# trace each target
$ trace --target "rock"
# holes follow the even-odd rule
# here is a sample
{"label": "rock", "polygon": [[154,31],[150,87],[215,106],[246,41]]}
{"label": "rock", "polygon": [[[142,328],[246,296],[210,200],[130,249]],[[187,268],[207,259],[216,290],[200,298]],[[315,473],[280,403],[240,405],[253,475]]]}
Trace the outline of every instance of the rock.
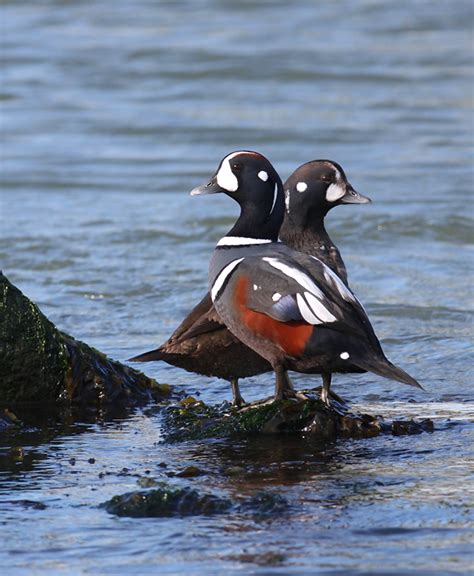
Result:
{"label": "rock", "polygon": [[159,400],[170,397],[172,393],[171,386],[157,384],[154,380],[137,371],[109,358],[100,352],[58,330],[34,304],[0,272],[0,402],[8,403],[40,402],[45,403],[56,402],[88,410],[105,410],[112,407],[122,408],[144,404],[152,399]]}
{"label": "rock", "polygon": [[298,393],[298,399],[278,401],[269,400],[259,401],[238,409],[227,403],[217,406],[209,406],[199,401],[188,401],[165,408],[163,428],[165,440],[171,442],[207,438],[221,438],[235,436],[247,436],[263,434],[292,433],[304,434],[318,440],[328,441],[339,437],[350,438],[367,438],[385,434],[415,434],[433,430],[433,422],[428,420],[418,423],[414,421],[387,423],[381,417],[351,412],[348,406],[339,398],[332,399],[330,408],[319,399],[319,388]]}
{"label": "rock", "polygon": [[177,477],[187,478],[191,478],[199,476],[203,474],[203,471],[199,468],[195,466],[191,465],[185,468],[181,471],[177,473],[176,474]]}
{"label": "rock", "polygon": [[249,511],[255,516],[253,517],[263,518],[268,516],[279,515],[286,511],[287,511],[289,505],[286,499],[279,494],[270,492],[263,491],[256,494],[248,500],[243,502],[240,507],[240,511]]}
{"label": "rock", "polygon": [[102,505],[108,512],[119,516],[138,517],[158,517],[204,515],[211,515],[234,511],[240,514],[250,514],[254,520],[265,519],[272,516],[280,515],[288,510],[289,506],[287,500],[280,495],[272,492],[262,491],[249,498],[233,502],[229,499],[220,497],[206,493],[202,493],[188,487],[182,488],[175,488],[163,482],[156,482],[149,485],[158,487],[150,490],[136,491],[116,496]]}
{"label": "rock", "polygon": [[174,488],[164,485],[159,488],[147,491],[136,491],[114,497],[102,505],[108,512],[119,516],[138,517],[161,517],[176,516],[209,515],[217,514],[229,510],[232,504],[229,500],[208,494],[199,494],[196,490],[188,488]]}
{"label": "rock", "polygon": [[434,425],[432,419],[425,419],[420,422],[416,422],[412,420],[406,421],[393,421],[391,425],[391,430],[392,434],[396,436],[405,435],[409,435],[420,434],[423,432],[434,432]]}

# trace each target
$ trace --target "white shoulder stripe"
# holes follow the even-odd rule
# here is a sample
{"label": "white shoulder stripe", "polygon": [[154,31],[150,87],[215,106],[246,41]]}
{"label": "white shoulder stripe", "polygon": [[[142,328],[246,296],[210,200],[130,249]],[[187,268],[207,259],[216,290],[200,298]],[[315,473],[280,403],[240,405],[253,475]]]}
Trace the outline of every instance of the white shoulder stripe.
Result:
{"label": "white shoulder stripe", "polygon": [[297,303],[299,310],[305,321],[312,325],[316,325],[322,323],[313,313],[306,302],[301,294],[297,293],[296,295]]}
{"label": "white shoulder stripe", "polygon": [[357,298],[354,295],[351,291],[344,283],[339,277],[336,273],[323,263],[317,258],[313,256],[311,256],[323,265],[324,275],[327,282],[334,285],[343,299],[347,301],[358,302]]}
{"label": "white shoulder stripe", "polygon": [[318,299],[314,297],[311,293],[305,292],[306,301],[307,300],[312,312],[319,318],[322,323],[329,323],[337,321],[337,319]]}
{"label": "white shoulder stripe", "polygon": [[230,236],[226,236],[221,238],[217,244],[217,246],[242,246],[257,245],[271,243],[271,240],[267,239],[261,239],[242,237]]}
{"label": "white shoulder stripe", "polygon": [[217,296],[225,282],[235,268],[242,262],[244,258],[243,257],[232,261],[224,267],[221,271],[217,276],[212,286],[211,291],[211,298],[214,303]]}
{"label": "white shoulder stripe", "polygon": [[263,257],[263,260],[269,263],[273,267],[279,270],[302,286],[306,290],[311,293],[320,298],[324,298],[325,297],[323,293],[309,276],[303,272],[279,261],[277,258]]}

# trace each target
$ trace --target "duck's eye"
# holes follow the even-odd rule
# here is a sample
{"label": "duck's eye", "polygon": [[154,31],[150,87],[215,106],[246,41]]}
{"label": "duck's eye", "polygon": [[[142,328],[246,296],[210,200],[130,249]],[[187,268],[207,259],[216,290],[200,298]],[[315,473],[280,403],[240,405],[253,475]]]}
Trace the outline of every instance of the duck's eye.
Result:
{"label": "duck's eye", "polygon": [[238,163],[233,163],[232,166],[232,170],[235,172],[240,172],[242,169],[242,164]]}
{"label": "duck's eye", "polygon": [[331,182],[332,180],[332,176],[327,174],[323,174],[322,176],[321,174],[321,180],[325,182]]}

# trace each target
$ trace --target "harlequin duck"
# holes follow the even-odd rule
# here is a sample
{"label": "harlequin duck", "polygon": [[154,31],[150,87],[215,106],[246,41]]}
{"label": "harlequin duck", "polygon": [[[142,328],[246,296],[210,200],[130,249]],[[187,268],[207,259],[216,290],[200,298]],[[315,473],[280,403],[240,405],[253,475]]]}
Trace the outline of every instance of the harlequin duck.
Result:
{"label": "harlequin duck", "polygon": [[[228,234],[219,241],[211,259],[209,271],[209,291],[218,315],[234,335],[270,363],[276,375],[275,399],[290,397],[294,393],[286,371],[323,374],[322,399],[327,403],[332,372],[371,372],[412,386],[421,387],[417,381],[386,358],[363,307],[353,293],[337,275],[318,258],[297,251],[278,241],[278,233],[284,217],[285,203],[283,188],[280,178],[268,160],[256,152],[241,151],[230,154],[223,159],[209,183],[193,190],[191,195],[225,193],[239,203],[241,210],[240,216]],[[328,186],[326,197],[337,197],[347,193],[336,177]]]}
{"label": "harlequin duck", "polygon": [[[271,365],[263,358],[234,337],[220,319],[215,310],[208,292],[178,327],[169,339],[159,348],[134,357],[130,360],[143,362],[161,360],[192,372],[225,379],[230,381],[235,405],[245,404],[238,387],[238,379],[271,371]],[[347,282],[346,270],[339,252],[327,233],[324,224],[324,217],[332,207],[342,204],[361,204],[371,202],[368,198],[354,191],[347,179],[341,166],[329,160],[315,160],[302,165],[289,177],[284,186],[286,207],[284,222],[279,234],[283,241],[297,250],[317,256]],[[333,182],[339,182],[340,185],[336,192],[330,188]]]}
{"label": "harlequin duck", "polygon": [[324,226],[324,219],[328,212],[335,206],[343,204],[362,204],[369,203],[370,199],[355,191],[347,179],[342,167],[335,162],[328,160],[314,160],[299,167],[288,179],[284,184],[285,204],[285,217],[279,233],[279,238],[287,245],[294,249],[317,257],[328,266],[347,284],[347,275],[346,268],[338,249],[331,240]]}

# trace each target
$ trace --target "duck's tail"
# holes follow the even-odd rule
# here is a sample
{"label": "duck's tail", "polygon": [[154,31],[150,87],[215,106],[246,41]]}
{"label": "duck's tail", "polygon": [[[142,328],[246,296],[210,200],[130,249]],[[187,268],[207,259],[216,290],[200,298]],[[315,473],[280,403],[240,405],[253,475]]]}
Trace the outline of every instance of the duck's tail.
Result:
{"label": "duck's tail", "polygon": [[169,356],[166,353],[159,349],[155,349],[138,355],[128,359],[128,361],[133,362],[144,362],[164,360]]}
{"label": "duck's tail", "polygon": [[352,362],[359,367],[365,370],[369,371],[386,378],[394,380],[412,386],[423,389],[419,382],[402,369],[394,365],[387,358],[378,358],[374,359],[352,359]]}

